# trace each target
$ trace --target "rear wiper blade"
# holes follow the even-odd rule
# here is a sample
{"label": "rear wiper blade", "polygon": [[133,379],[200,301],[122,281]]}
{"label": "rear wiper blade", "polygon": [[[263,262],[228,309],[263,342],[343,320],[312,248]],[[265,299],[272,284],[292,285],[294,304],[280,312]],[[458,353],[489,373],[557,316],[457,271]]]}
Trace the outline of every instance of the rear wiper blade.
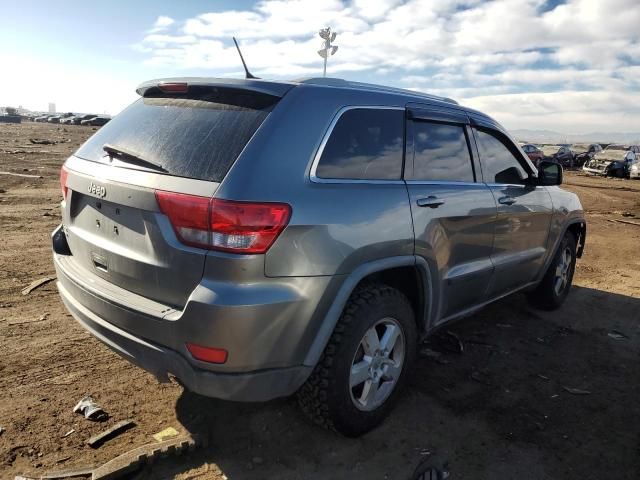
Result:
{"label": "rear wiper blade", "polygon": [[110,156],[118,159],[124,162],[138,164],[142,166],[158,170],[165,172],[167,171],[163,166],[157,163],[144,159],[140,157],[136,154],[129,151],[121,147],[116,147],[109,144],[105,144],[102,149]]}

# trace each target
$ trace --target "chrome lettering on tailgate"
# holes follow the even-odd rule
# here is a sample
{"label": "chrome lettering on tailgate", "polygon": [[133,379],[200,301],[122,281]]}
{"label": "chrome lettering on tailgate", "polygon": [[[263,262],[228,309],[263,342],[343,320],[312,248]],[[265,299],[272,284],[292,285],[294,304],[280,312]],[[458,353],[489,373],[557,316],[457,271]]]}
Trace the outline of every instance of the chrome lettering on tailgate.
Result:
{"label": "chrome lettering on tailgate", "polygon": [[97,185],[92,182],[91,182],[88,188],[88,192],[101,198],[107,197],[106,196],[106,188],[103,186]]}

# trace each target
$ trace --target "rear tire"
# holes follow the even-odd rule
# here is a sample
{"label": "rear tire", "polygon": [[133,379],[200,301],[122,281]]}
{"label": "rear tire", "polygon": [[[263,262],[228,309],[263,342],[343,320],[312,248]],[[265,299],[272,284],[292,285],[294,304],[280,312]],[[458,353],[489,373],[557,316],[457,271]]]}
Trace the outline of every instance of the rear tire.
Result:
{"label": "rear tire", "polygon": [[415,359],[417,343],[417,336],[413,310],[408,300],[400,291],[383,284],[373,283],[358,288],[349,299],[320,360],[308,380],[298,392],[298,402],[305,414],[315,423],[349,437],[357,437],[371,430],[381,423],[391,410],[406,381],[407,374]]}
{"label": "rear tire", "polygon": [[557,251],[543,279],[536,289],[528,295],[529,302],[536,307],[548,310],[553,310],[559,308],[566,298],[570,290],[575,269],[576,257],[576,238],[572,232],[567,231],[559,246]]}

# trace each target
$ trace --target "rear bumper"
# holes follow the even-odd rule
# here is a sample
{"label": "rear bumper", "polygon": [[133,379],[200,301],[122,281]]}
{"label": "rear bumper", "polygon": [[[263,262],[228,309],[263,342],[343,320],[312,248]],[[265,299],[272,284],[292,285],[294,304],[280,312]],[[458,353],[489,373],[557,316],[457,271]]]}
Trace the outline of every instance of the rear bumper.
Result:
{"label": "rear bumper", "polygon": [[[240,401],[264,401],[292,394],[302,385],[314,367],[303,363],[324,317],[322,305],[325,298],[334,298],[327,287],[332,277],[311,277],[284,279],[268,279],[260,286],[225,284],[204,279],[194,291],[184,309],[179,311],[124,290],[77,266],[72,256],[63,254],[56,242],[60,235],[59,230],[54,233],[54,262],[58,278],[57,287],[67,309],[83,327],[121,356],[165,381],[172,375],[189,390],[211,397]],[[185,348],[186,342],[226,349],[230,359],[224,364],[211,364],[194,359]]]}
{"label": "rear bumper", "polygon": [[188,390],[207,396],[236,401],[265,401],[294,393],[304,382],[311,372],[311,367],[302,366],[233,374],[217,373],[199,369],[190,364],[182,355],[172,350],[137,337],[111,324],[93,313],[74,299],[64,285],[63,281],[58,281],[57,285],[62,299],[68,310],[82,326],[114,351],[132,363],[152,373],[162,382],[169,381],[169,375],[175,376]]}

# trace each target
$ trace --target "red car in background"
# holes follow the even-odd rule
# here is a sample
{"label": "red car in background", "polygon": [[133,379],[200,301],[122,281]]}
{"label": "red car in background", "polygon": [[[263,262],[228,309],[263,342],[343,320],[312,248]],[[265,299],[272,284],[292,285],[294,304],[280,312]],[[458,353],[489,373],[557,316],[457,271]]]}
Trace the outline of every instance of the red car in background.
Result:
{"label": "red car in background", "polygon": [[536,146],[532,144],[526,144],[522,146],[523,150],[534,164],[537,167],[539,163],[545,156],[542,150]]}

